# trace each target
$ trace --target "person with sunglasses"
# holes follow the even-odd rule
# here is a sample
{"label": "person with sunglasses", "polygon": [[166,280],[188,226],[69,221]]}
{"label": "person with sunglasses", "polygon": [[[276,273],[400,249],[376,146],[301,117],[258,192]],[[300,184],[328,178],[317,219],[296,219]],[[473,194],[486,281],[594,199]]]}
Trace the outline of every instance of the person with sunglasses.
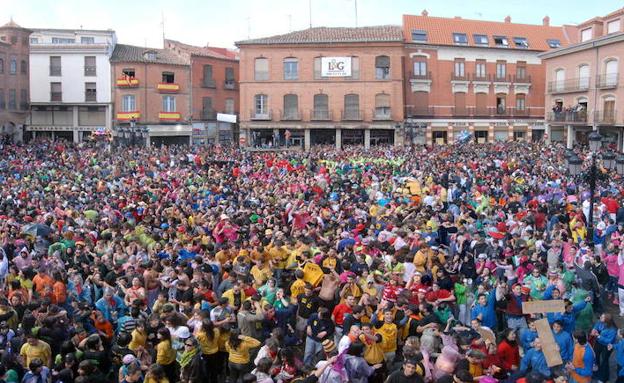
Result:
{"label": "person with sunglasses", "polygon": [[206,375],[205,364],[202,359],[202,355],[197,338],[191,337],[184,340],[184,350],[180,362],[180,381],[183,383],[196,383],[204,381]]}

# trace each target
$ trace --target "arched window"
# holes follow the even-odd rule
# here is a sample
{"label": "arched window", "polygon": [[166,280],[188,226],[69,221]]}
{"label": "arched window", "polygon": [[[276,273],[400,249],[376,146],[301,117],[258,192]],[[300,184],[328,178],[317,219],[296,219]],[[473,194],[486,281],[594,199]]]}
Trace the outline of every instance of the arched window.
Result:
{"label": "arched window", "polygon": [[563,69],[557,69],[555,72],[555,77],[554,75],[555,81],[555,87],[554,87],[556,91],[561,91],[564,89],[565,75],[565,70]]}
{"label": "arched window", "polygon": [[606,86],[616,86],[618,81],[618,61],[616,60],[610,60],[605,63],[605,81],[604,81]]}
{"label": "arched window", "polygon": [[297,58],[285,58],[283,62],[283,74],[284,80],[297,80],[298,78],[298,62]]}
{"label": "arched window", "polygon": [[264,58],[256,58],[255,61],[255,66],[254,79],[257,81],[265,81],[269,79],[269,64],[268,59]]}
{"label": "arched window", "polygon": [[590,75],[590,69],[589,65],[580,65],[578,68],[578,78],[579,84],[578,82],[579,89],[585,90],[584,89],[589,89]]}
{"label": "arched window", "polygon": [[265,94],[257,94],[254,98],[254,110],[255,118],[268,118],[269,114],[268,103],[268,96]]}
{"label": "arched window", "polygon": [[298,100],[298,96],[294,94],[286,94],[283,98],[283,109],[282,120],[299,120]]}
{"label": "arched window", "polygon": [[375,60],[376,74],[376,79],[381,80],[385,80],[390,79],[390,57],[383,55],[381,56],[377,56]]}
{"label": "arched window", "polygon": [[379,119],[386,120],[391,118],[390,95],[385,93],[375,94],[375,103],[374,118]]}
{"label": "arched window", "polygon": [[313,109],[311,113],[311,120],[331,120],[330,116],[328,104],[328,94],[315,94],[313,100]]}
{"label": "arched window", "polygon": [[359,98],[359,94],[347,94],[344,98],[344,105],[343,120],[362,120],[362,114],[360,109]]}

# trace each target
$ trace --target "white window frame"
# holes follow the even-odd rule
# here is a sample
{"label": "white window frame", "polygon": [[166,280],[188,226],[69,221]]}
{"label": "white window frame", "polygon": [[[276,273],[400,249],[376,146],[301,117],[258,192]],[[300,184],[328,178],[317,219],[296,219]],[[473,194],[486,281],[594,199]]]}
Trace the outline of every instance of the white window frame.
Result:
{"label": "white window frame", "polygon": [[[298,80],[298,59],[294,58],[285,58],[283,61],[283,76],[284,80]],[[294,68],[294,71],[291,70]]]}
{"label": "white window frame", "polygon": [[162,99],[162,108],[163,106],[162,112],[166,112],[170,113],[172,112],[176,112],[176,100],[175,96],[168,95],[164,95]]}
{"label": "white window frame", "polygon": [[135,95],[123,95],[122,98],[122,111],[125,112],[132,112],[136,111],[136,99]]}
{"label": "white window frame", "polygon": [[427,61],[419,60],[418,61],[414,61],[413,66],[413,72],[414,76],[421,77],[423,77],[427,75]]}
{"label": "white window frame", "polygon": [[588,41],[592,39],[592,27],[581,30],[580,34],[581,38],[580,37],[581,42],[583,42]]}
{"label": "white window frame", "polygon": [[610,20],[612,21],[607,22],[607,34],[610,34],[619,32],[621,28],[621,19],[617,18],[619,19]]}

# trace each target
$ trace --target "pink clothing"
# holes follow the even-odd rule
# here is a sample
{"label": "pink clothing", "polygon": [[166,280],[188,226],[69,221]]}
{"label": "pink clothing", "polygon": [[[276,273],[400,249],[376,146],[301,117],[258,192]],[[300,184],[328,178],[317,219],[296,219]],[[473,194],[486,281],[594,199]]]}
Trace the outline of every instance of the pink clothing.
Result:
{"label": "pink clothing", "polygon": [[619,273],[618,258],[616,254],[611,253],[604,257],[604,262],[606,265],[608,272],[609,275],[614,277],[618,277]]}

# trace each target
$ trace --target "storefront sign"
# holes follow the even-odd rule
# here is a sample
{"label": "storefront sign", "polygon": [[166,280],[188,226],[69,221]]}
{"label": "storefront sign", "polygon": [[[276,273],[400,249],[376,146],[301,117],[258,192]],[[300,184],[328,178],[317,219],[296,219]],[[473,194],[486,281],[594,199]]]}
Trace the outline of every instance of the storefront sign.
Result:
{"label": "storefront sign", "polygon": [[351,57],[321,57],[321,77],[351,77]]}

